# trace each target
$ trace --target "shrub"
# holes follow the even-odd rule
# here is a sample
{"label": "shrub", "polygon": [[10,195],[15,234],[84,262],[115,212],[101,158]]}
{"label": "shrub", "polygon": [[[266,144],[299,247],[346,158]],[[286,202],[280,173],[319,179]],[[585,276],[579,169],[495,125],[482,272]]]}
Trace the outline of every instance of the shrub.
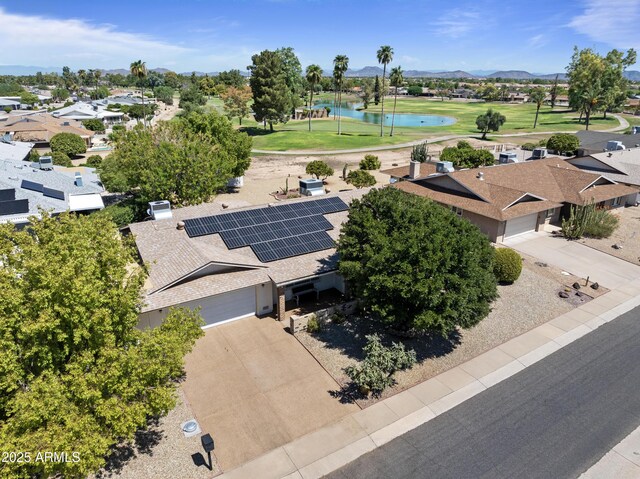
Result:
{"label": "shrub", "polygon": [[341,324],[342,324],[346,321],[346,317],[345,314],[339,311],[336,311],[331,318],[332,323],[340,325]]}
{"label": "shrub", "polygon": [[440,161],[451,161],[456,168],[473,168],[481,166],[489,166],[495,164],[495,159],[492,153],[487,150],[477,150],[465,147],[461,148],[456,146],[457,147],[445,147],[440,155]]}
{"label": "shrub", "polygon": [[610,237],[618,226],[619,222],[619,217],[604,209],[595,209],[591,217],[591,221],[585,226],[584,235],[590,237],[599,239]]}
{"label": "shrub", "polygon": [[426,162],[428,159],[428,148],[426,140],[425,142],[414,146],[411,153],[411,161],[414,161],[422,163]]}
{"label": "shrub", "polygon": [[101,210],[94,213],[96,215],[107,217],[109,219],[119,227],[125,226],[133,222],[135,218],[135,207],[132,205],[114,204],[108,206]]}
{"label": "shrub", "polygon": [[381,163],[377,155],[367,154],[364,159],[360,161],[359,166],[361,170],[376,170],[381,167]]}
{"label": "shrub", "polygon": [[494,273],[498,282],[503,283],[512,283],[518,279],[522,270],[522,260],[519,254],[514,250],[507,248],[497,248],[494,261]]}
{"label": "shrub", "polygon": [[363,349],[365,356],[364,360],[358,365],[346,367],[345,372],[362,393],[367,394],[371,392],[377,394],[381,393],[384,389],[394,384],[393,374],[397,371],[409,368],[416,363],[416,354],[414,350],[405,351],[405,346],[400,343],[392,343],[391,347],[384,346],[378,334],[366,335],[367,343]]}
{"label": "shrub", "polygon": [[308,333],[316,333],[320,331],[321,330],[321,326],[319,321],[318,320],[316,315],[314,313],[309,319],[307,323],[306,329]]}
{"label": "shrub", "polygon": [[3,109],[6,113],[10,113],[13,109],[9,106],[5,106]]}
{"label": "shrub", "polygon": [[32,149],[29,155],[29,156],[28,160],[32,162],[38,162],[39,159],[41,155],[34,149]]}
{"label": "shrub", "polygon": [[86,143],[79,135],[71,133],[58,133],[51,138],[50,142],[51,148],[53,152],[59,152],[64,154],[68,157],[74,156],[86,152]]}
{"label": "shrub", "polygon": [[325,162],[321,160],[315,160],[306,165],[306,173],[314,176],[319,179],[322,177],[325,179],[330,176],[334,175],[334,170]]}
{"label": "shrub", "polygon": [[462,150],[466,149],[467,150],[474,150],[473,146],[467,141],[465,140],[460,140],[456,145],[458,149]]}
{"label": "shrub", "polygon": [[100,165],[102,162],[102,157],[99,155],[92,155],[87,158],[85,162],[86,166],[92,167],[96,167]]}
{"label": "shrub", "polygon": [[595,238],[608,238],[616,229],[619,221],[617,217],[605,209],[597,208],[594,203],[583,206],[571,206],[569,217],[562,221],[562,232],[565,237],[569,239],[578,239],[584,236],[589,236]]}
{"label": "shrub", "polygon": [[541,139],[537,144],[537,146],[542,147],[547,147],[548,139]]}
{"label": "shrub", "polygon": [[105,131],[105,127],[104,123],[100,120],[96,118],[92,119],[88,119],[83,121],[82,122],[83,127],[89,130],[96,132],[102,133]]}
{"label": "shrub", "polygon": [[536,144],[528,142],[528,143],[523,144],[521,148],[524,150],[529,151],[533,151],[537,146]]}
{"label": "shrub", "polygon": [[566,153],[573,155],[579,146],[579,140],[577,136],[572,134],[564,133],[558,133],[551,136],[548,140],[546,146],[549,149],[561,154]]}
{"label": "shrub", "polygon": [[408,95],[414,96],[418,96],[422,94],[422,88],[421,86],[411,85],[413,86],[409,86],[407,90]]}
{"label": "shrub", "polygon": [[62,152],[54,151],[48,154],[52,157],[52,161],[54,165],[62,166],[67,167],[73,167],[72,161],[67,155]]}
{"label": "shrub", "polygon": [[351,184],[357,188],[360,189],[360,188],[373,186],[377,183],[375,177],[366,171],[362,170],[356,170],[349,172],[346,179],[346,183]]}

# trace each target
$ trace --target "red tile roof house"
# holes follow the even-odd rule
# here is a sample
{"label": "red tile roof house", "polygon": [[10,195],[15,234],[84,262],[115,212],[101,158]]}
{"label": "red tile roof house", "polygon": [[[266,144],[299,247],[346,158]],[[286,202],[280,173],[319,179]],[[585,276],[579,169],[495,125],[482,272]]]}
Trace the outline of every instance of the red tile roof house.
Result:
{"label": "red tile roof house", "polygon": [[409,166],[383,171],[401,180],[391,185],[404,191],[426,197],[450,208],[473,223],[495,243],[499,243],[510,237],[530,231],[537,231],[547,223],[554,223],[567,214],[571,205],[584,205],[593,201],[602,207],[613,208],[635,203],[637,189],[617,183],[603,175],[582,171],[556,156],[547,159],[455,171],[444,174],[430,173],[434,164],[423,164],[420,168],[428,167],[426,176],[420,171],[409,174]]}
{"label": "red tile roof house", "polygon": [[[140,257],[148,265],[149,275],[146,285],[139,327],[157,327],[166,315],[170,307],[177,306],[192,308],[200,307],[207,327],[255,315],[264,315],[276,310],[280,320],[284,319],[286,301],[293,299],[300,290],[314,293],[334,289],[344,293],[344,282],[337,272],[337,254],[332,242],[319,246],[320,250],[265,262],[261,261],[250,246],[229,248],[219,233],[190,237],[183,223],[196,218],[220,217],[233,212],[250,212],[261,208],[271,210],[267,205],[253,207],[224,209],[220,203],[207,203],[173,210],[171,218],[130,224],[129,231],[133,234]],[[348,210],[321,214],[330,224],[326,232],[330,239],[337,241],[342,223],[347,220]],[[369,189],[360,189],[328,195],[319,198],[340,198],[347,206],[352,199],[362,197]],[[317,200],[301,199],[275,203],[276,208],[282,205],[292,205]],[[275,220],[267,228],[280,228]],[[295,243],[291,238],[284,238],[285,243]],[[308,229],[303,223],[301,231],[305,233]]]}

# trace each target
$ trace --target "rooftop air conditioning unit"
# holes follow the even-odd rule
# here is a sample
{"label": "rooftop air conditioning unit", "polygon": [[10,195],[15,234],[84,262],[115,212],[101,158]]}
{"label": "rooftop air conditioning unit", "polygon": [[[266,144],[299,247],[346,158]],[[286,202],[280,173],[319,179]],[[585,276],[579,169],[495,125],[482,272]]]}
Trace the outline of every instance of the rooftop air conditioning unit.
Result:
{"label": "rooftop air conditioning unit", "polygon": [[439,173],[449,173],[454,172],[454,170],[453,163],[448,161],[441,161],[436,163],[436,171]]}
{"label": "rooftop air conditioning unit", "polygon": [[154,220],[159,220],[168,219],[172,218],[172,215],[170,203],[168,200],[161,200],[159,201],[149,202],[149,208],[146,213]]}
{"label": "rooftop air conditioning unit", "polygon": [[38,161],[40,170],[53,170],[53,164],[52,157],[50,156],[41,156]]}
{"label": "rooftop air conditioning unit", "polygon": [[606,151],[614,151],[623,150],[625,149],[625,145],[620,141],[608,141],[606,147]]}
{"label": "rooftop air conditioning unit", "polygon": [[501,164],[517,163],[521,161],[519,160],[516,152],[505,152],[499,154],[498,162]]}
{"label": "rooftop air conditioning unit", "polygon": [[74,182],[75,186],[80,187],[84,186],[83,185],[83,179],[81,173],[77,172],[75,174]]}
{"label": "rooftop air conditioning unit", "polygon": [[546,158],[548,152],[546,148],[535,148],[532,152],[532,159],[536,160]]}
{"label": "rooftop air conditioning unit", "polygon": [[632,134],[639,134],[640,132],[640,126],[633,126],[632,129]]}
{"label": "rooftop air conditioning unit", "polygon": [[304,179],[299,181],[300,195],[305,196],[319,196],[325,194],[324,186],[322,180],[316,179]]}

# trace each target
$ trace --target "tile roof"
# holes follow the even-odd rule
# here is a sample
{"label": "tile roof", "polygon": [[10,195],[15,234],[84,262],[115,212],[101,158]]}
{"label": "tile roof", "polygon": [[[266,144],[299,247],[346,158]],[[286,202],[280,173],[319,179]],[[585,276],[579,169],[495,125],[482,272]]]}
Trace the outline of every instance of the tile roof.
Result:
{"label": "tile roof", "polygon": [[[218,234],[189,238],[185,230],[177,230],[177,222],[186,219],[240,209],[255,209],[266,205],[246,207],[246,203],[225,201],[229,209],[224,209],[220,201],[172,210],[172,219],[142,222],[129,225],[129,229],[134,236],[140,256],[149,268],[145,311],[202,298],[214,294],[270,281],[280,284],[335,270],[337,266],[337,256],[334,248],[266,263],[260,262],[249,246],[230,251]],[[334,240],[338,238],[341,225],[348,218],[348,211],[324,215],[335,228],[327,232]],[[344,191],[330,196],[340,196],[348,205],[353,199],[363,196],[369,189]],[[224,265],[228,270],[191,279],[210,265]],[[289,201],[313,201],[313,198],[303,198]],[[178,285],[166,287],[174,283]]]}
{"label": "tile roof", "polygon": [[[456,207],[491,218],[502,221],[560,206],[565,202],[576,204],[585,204],[591,201],[598,201],[632,194],[634,189],[615,183],[596,174],[585,172],[557,157],[551,157],[546,159],[458,171],[444,175],[439,175],[413,181],[398,182],[392,186],[408,192],[431,198],[440,203]],[[478,177],[482,172],[482,180]]]}

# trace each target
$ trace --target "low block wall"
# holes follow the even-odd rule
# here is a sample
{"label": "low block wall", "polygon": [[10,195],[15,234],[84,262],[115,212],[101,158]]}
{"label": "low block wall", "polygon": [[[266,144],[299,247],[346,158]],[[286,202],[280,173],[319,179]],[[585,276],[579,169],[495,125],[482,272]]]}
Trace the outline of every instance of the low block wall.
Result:
{"label": "low block wall", "polygon": [[314,316],[320,324],[325,324],[330,321],[334,314],[339,313],[345,316],[349,316],[354,314],[357,308],[357,301],[352,301],[334,306],[311,313],[300,315],[292,315],[290,318],[290,332],[294,335],[305,330],[308,322]]}

